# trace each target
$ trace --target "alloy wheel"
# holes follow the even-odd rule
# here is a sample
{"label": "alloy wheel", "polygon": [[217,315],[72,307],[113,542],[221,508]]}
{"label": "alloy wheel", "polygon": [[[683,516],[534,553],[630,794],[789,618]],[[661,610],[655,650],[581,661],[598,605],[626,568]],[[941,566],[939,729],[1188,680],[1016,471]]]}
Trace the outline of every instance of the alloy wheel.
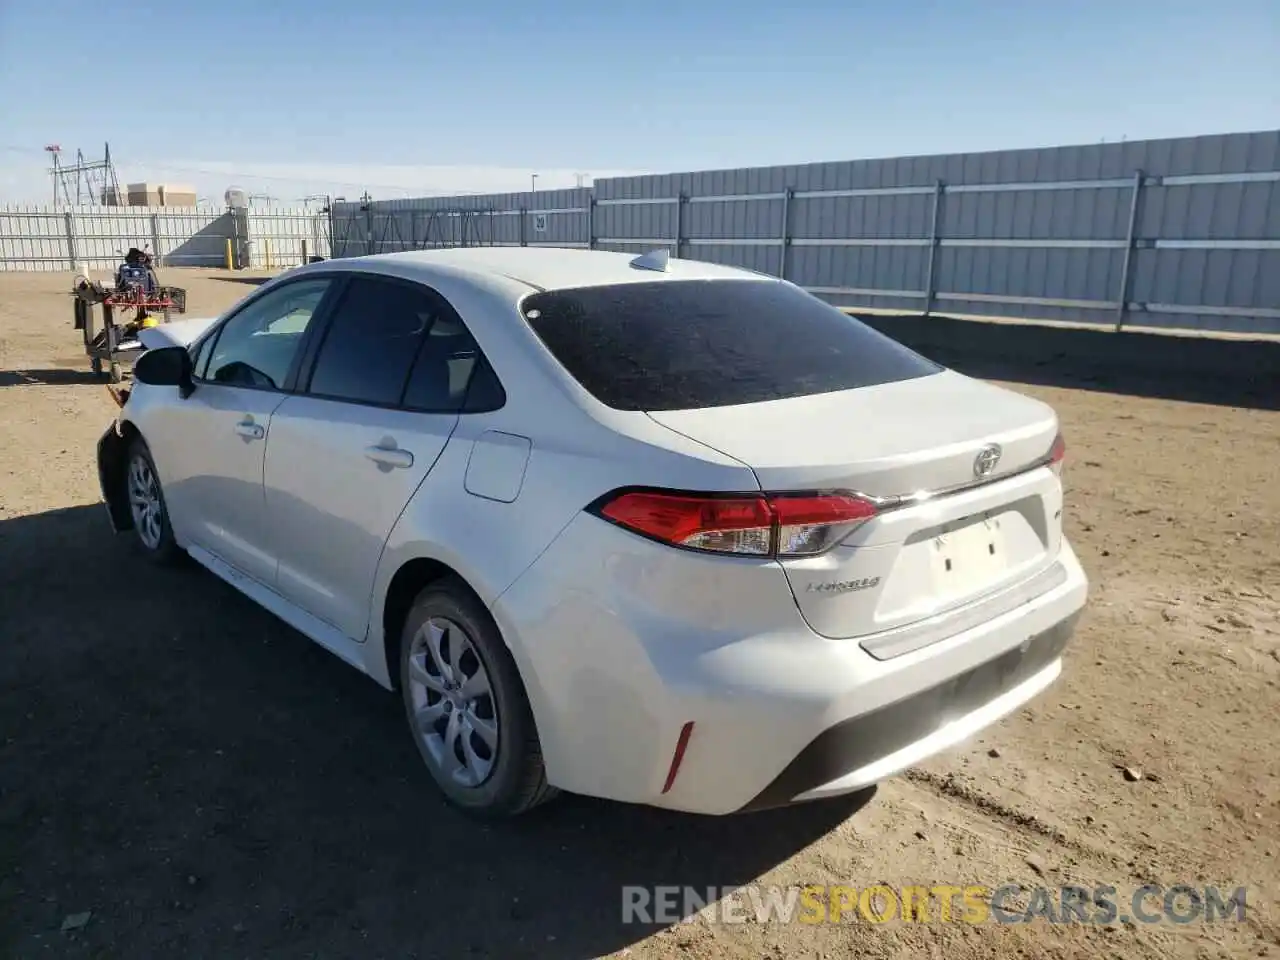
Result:
{"label": "alloy wheel", "polygon": [[162,535],[162,504],[159,484],[152,467],[147,458],[141,455],[135,455],[130,464],[128,476],[128,495],[134,527],[143,545],[151,551],[160,547]]}
{"label": "alloy wheel", "polygon": [[409,681],[412,723],[428,758],[439,774],[466,788],[480,787],[492,773],[499,745],[500,726],[496,700],[493,694],[488,673],[470,637],[460,625],[443,617],[434,617],[427,620],[412,640],[409,655]]}

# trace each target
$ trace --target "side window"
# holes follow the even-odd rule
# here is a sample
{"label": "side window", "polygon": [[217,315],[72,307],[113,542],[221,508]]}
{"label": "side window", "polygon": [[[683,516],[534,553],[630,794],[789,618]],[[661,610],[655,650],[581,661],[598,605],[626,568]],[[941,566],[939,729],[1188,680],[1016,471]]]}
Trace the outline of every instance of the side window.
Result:
{"label": "side window", "polygon": [[[403,403],[406,408],[426,412],[445,412],[494,410],[502,406],[502,389],[475,341],[456,313],[442,305],[437,320],[431,327],[415,363],[406,388]],[[478,386],[483,388],[478,407],[470,401],[469,392],[475,393]]]}
{"label": "side window", "polygon": [[308,392],[315,396],[360,403],[397,406],[425,333],[433,324],[438,313],[437,300],[426,288],[369,277],[357,277],[352,280],[335,309],[311,376]]}
{"label": "side window", "polygon": [[290,283],[266,294],[243,308],[225,323],[212,346],[205,377],[216,383],[272,389],[281,389],[311,318],[334,281],[330,278],[311,278]]}

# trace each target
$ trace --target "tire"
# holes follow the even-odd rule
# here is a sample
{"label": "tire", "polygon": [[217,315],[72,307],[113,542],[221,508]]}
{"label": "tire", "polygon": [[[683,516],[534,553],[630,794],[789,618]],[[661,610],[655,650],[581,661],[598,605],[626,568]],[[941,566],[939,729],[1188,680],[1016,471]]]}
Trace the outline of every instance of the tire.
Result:
{"label": "tire", "polygon": [[[131,445],[125,467],[125,491],[133,522],[135,548],[148,561],[158,565],[173,565],[183,557],[184,552],[174,540],[163,492],[154,462],[144,441],[137,437]],[[134,498],[146,499],[153,491],[154,500],[145,507]]]}
{"label": "tire", "polygon": [[[475,595],[455,578],[432,583],[417,598],[406,619],[400,643],[400,685],[407,723],[422,760],[448,802],[459,810],[480,819],[500,819],[518,815],[552,798],[558,792],[547,783],[541,749],[532,712],[517,668],[491,615]],[[486,686],[489,694],[467,695]],[[481,685],[476,678],[482,675],[488,683]]]}

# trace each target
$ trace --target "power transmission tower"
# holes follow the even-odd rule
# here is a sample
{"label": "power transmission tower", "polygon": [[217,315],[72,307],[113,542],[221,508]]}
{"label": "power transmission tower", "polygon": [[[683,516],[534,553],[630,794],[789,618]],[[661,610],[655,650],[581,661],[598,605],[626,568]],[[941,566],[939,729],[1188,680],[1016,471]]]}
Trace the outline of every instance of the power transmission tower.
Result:
{"label": "power transmission tower", "polygon": [[125,205],[128,199],[122,196],[116,171],[110,155],[109,143],[104,145],[104,157],[100,160],[86,160],[81,150],[76,149],[76,160],[74,164],[63,165],[60,158],[61,148],[58,144],[46,145],[45,150],[51,154],[53,160],[50,172],[53,182],[54,204],[71,206],[111,204],[116,205]]}

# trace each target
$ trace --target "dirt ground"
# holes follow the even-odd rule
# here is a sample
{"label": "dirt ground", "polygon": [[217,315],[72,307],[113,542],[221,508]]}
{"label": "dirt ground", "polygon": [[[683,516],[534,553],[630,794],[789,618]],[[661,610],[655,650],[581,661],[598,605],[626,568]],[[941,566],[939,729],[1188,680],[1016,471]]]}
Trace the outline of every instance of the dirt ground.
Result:
{"label": "dirt ground", "polygon": [[[104,957],[679,958],[1280,957],[1280,361],[1274,345],[1224,344],[936,321],[878,320],[882,328],[962,370],[1006,382],[1056,405],[1069,441],[1067,530],[1092,579],[1091,602],[1058,684],[977,741],[858,798],[736,818],[702,819],[567,797],[514,824],[481,828],[437,801],[392,697],[201,570],[153,573],[110,533],[99,498],[93,444],[115,409],[80,353],[64,275],[0,274],[0,957]],[[851,884],[1112,885],[1125,895],[1146,882],[1249,889],[1244,922],[1081,925],[851,922],[834,925],[692,922],[643,926],[621,922],[621,885]],[[223,275],[182,271],[192,314],[216,313],[252,289]]]}

